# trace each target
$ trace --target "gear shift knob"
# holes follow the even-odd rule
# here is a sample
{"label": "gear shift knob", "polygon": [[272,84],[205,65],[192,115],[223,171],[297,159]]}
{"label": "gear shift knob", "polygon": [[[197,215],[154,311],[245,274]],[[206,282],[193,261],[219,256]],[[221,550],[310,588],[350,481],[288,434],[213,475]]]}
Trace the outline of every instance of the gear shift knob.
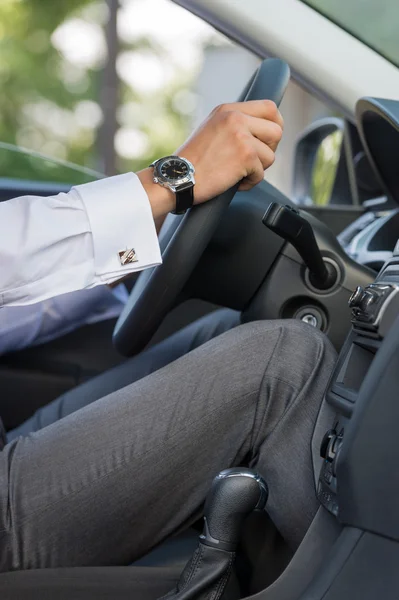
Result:
{"label": "gear shift knob", "polygon": [[222,471],[214,480],[206,500],[204,514],[204,531],[200,538],[203,544],[216,548],[234,552],[239,539],[241,527],[245,517],[255,510],[264,510],[268,496],[268,487],[263,478],[252,470],[244,468],[233,468]]}

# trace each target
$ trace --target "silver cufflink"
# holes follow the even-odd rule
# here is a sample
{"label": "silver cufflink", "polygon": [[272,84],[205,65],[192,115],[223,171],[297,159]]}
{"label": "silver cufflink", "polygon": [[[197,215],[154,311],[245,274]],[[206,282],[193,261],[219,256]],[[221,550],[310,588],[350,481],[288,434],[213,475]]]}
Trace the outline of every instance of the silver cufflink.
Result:
{"label": "silver cufflink", "polygon": [[123,251],[118,252],[119,259],[122,266],[124,266],[138,261],[137,255],[134,249],[132,247],[131,249],[127,249]]}

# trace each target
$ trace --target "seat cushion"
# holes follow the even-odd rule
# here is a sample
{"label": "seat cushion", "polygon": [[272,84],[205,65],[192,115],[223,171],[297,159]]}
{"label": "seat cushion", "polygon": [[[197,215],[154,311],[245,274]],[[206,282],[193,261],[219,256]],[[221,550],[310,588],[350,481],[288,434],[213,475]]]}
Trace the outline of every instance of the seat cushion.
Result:
{"label": "seat cushion", "polygon": [[133,600],[156,600],[174,588],[180,574],[180,569],[169,567],[160,568],[136,567],[81,567],[77,568],[31,570],[0,574],[1,600]]}
{"label": "seat cushion", "polygon": [[167,540],[144,557],[134,563],[134,566],[147,567],[169,567],[182,570],[196,549],[198,542],[199,534],[195,529],[191,528],[176,536]]}

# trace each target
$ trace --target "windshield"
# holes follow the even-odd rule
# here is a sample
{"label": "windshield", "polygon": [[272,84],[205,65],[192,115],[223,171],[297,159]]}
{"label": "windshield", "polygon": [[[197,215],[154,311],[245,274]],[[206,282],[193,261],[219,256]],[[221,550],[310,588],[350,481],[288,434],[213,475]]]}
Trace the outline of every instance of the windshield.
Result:
{"label": "windshield", "polygon": [[399,14],[399,0],[302,0],[307,4],[347,31],[399,67],[399,36],[398,32]]}

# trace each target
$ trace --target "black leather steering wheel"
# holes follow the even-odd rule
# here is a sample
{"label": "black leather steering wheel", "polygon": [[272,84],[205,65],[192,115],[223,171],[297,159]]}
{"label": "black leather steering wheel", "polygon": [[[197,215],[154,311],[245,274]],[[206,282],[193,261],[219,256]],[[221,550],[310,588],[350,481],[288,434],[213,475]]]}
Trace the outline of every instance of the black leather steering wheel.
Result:
{"label": "black leather steering wheel", "polygon": [[[206,203],[195,206],[183,216],[169,216],[163,225],[160,241],[163,263],[156,267],[142,271],[133,288],[127,303],[116,324],[113,334],[113,341],[117,351],[126,356],[131,356],[139,352],[146,346],[166,315],[171,309],[178,295],[186,283],[211,239],[224,213],[238,189],[238,184],[230,189]],[[290,75],[289,67],[285,62],[278,59],[268,59],[263,61],[241,95],[240,101],[244,100],[271,99],[279,106],[286,89]]]}

